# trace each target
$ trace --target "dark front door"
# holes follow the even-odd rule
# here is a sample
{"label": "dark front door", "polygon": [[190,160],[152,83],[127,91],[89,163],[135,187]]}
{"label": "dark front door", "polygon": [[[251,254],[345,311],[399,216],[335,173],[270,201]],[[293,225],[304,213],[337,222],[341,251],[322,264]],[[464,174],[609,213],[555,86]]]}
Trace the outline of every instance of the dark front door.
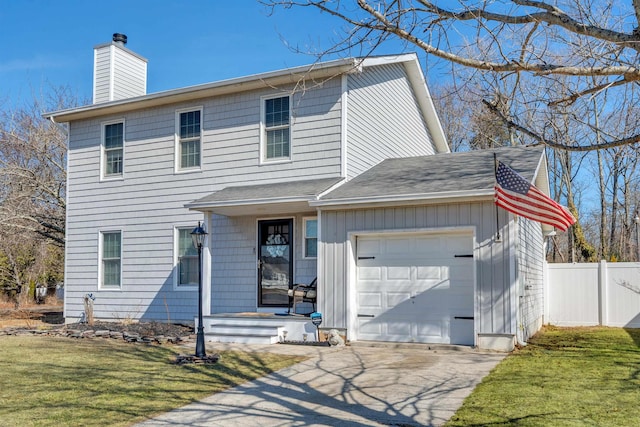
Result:
{"label": "dark front door", "polygon": [[278,306],[284,307],[288,305],[288,296],[287,292],[293,276],[293,219],[284,219],[282,220],[267,220],[259,221],[259,244],[258,263],[259,267],[258,282],[258,303],[259,307]]}

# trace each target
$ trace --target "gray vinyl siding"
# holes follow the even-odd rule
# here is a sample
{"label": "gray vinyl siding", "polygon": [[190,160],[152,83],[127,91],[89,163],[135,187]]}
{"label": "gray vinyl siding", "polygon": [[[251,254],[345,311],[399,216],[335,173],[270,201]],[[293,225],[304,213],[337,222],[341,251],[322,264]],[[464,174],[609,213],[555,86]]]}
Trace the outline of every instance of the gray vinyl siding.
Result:
{"label": "gray vinyl siding", "polygon": [[496,224],[496,207],[491,201],[474,203],[332,211],[322,211],[320,220],[321,228],[319,249],[323,264],[318,291],[319,309],[324,315],[326,327],[347,328],[348,304],[347,285],[350,279],[346,266],[351,255],[347,253],[346,243],[350,232],[434,229],[445,227],[475,227],[476,251],[477,311],[480,317],[476,323],[479,333],[503,333],[514,334],[512,312],[512,297],[509,270],[511,241],[505,225],[509,218],[507,211],[499,211],[501,230],[501,242],[495,242]]}
{"label": "gray vinyl siding", "polygon": [[523,335],[519,338],[525,343],[543,324],[544,306],[544,257],[542,229],[540,224],[524,218],[518,218],[517,263],[517,277],[519,301],[519,332]]}
{"label": "gray vinyl siding", "polygon": [[420,156],[433,154],[435,150],[426,124],[423,119],[413,91],[410,85],[403,64],[391,64],[368,68],[364,72],[348,74],[347,129],[347,175],[349,179],[365,171],[386,158]]}
{"label": "gray vinyl siding", "polygon": [[[250,216],[230,217],[213,215],[211,231],[213,236],[211,244],[212,278],[211,313],[255,312],[258,304],[257,297],[258,269],[257,260],[257,233],[258,221],[263,219],[290,218],[286,215],[270,218]],[[303,233],[302,229],[303,217],[316,215],[314,213],[294,215],[294,272],[293,283],[310,283],[316,275],[316,259],[303,259]]]}
{"label": "gray vinyl siding", "polygon": [[[197,309],[197,292],[193,290],[173,290],[173,251],[175,226],[195,225],[204,214],[187,210],[184,205],[227,186],[280,182],[291,180],[340,177],[341,86],[339,81],[330,81],[319,87],[293,96],[292,161],[278,164],[260,164],[260,96],[280,93],[272,89],[208,99],[71,123],[68,162],[66,306],[65,316],[72,321],[81,317],[84,310],[82,300],[85,294],[92,293],[96,296],[94,311],[96,318],[192,321]],[[189,173],[174,173],[175,113],[178,108],[203,108],[202,127],[203,170]],[[125,125],[124,171],[122,180],[100,181],[101,122],[123,118]],[[98,290],[98,249],[99,231],[122,230],[122,290]],[[236,279],[220,282],[224,275],[238,274],[239,287],[218,302],[212,297],[216,310],[224,311],[249,309],[248,302],[256,293],[255,270],[252,280],[247,272],[230,270],[229,255],[223,254],[225,261],[222,271],[214,270],[213,285],[233,287]],[[256,257],[247,258],[243,242],[233,242],[237,256],[236,266],[245,262],[244,270],[255,267]],[[238,234],[238,238],[251,240],[251,248],[255,247],[256,222]],[[212,236],[214,256],[222,254],[216,236]],[[300,280],[308,281],[312,271],[307,267]],[[235,302],[235,290],[240,290],[240,298]]]}

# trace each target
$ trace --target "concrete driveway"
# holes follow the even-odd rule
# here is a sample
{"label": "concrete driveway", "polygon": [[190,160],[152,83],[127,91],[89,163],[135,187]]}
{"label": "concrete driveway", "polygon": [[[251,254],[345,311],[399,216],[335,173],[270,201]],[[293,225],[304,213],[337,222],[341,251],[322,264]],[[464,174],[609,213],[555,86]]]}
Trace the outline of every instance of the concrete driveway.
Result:
{"label": "concrete driveway", "polygon": [[385,346],[316,347],[278,344],[267,346],[216,344],[208,344],[208,353],[230,349],[235,349],[305,355],[310,359],[259,379],[208,397],[199,402],[178,409],[137,425],[138,427],[179,426],[381,426],[440,426],[452,416],[476,385],[504,358],[505,354],[480,352],[452,347],[431,347],[420,345],[407,345],[396,348]]}

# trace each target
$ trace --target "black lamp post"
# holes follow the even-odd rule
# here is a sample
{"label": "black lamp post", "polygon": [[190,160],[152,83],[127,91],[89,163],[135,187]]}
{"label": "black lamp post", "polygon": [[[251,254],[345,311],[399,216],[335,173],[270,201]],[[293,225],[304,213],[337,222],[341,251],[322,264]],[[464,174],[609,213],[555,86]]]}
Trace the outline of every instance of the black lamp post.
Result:
{"label": "black lamp post", "polygon": [[198,324],[196,338],[196,346],[195,357],[202,358],[206,357],[204,337],[203,319],[202,310],[202,249],[207,233],[202,226],[200,222],[198,222],[198,226],[190,233],[193,240],[193,244],[197,247],[198,253]]}

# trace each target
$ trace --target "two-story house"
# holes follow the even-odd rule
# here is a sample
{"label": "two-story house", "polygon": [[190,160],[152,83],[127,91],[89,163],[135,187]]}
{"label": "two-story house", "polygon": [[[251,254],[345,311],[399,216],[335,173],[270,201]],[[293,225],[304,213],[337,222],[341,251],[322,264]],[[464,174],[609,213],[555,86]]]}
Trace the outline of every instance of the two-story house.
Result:
{"label": "two-story house", "polygon": [[[197,313],[198,257],[189,234],[201,220],[208,234],[203,253],[203,304],[207,340],[247,341],[266,334],[268,343],[282,340],[286,330],[292,340],[315,331],[308,318],[292,314],[288,291],[293,284],[309,284],[317,277],[316,310],[323,314],[323,326],[342,330],[350,340],[450,343],[509,349],[516,340],[524,341],[542,325],[543,227],[495,208],[493,201],[494,168],[493,151],[451,154],[415,54],[337,60],[150,94],[146,94],[147,60],[125,47],[126,39],[118,35],[112,42],[96,46],[94,54],[94,104],[46,114],[53,121],[69,125],[65,286],[65,317],[68,324],[83,319],[85,295],[92,294],[96,320],[192,321]],[[503,161],[548,192],[545,156],[541,149],[511,148],[495,150]]]}

